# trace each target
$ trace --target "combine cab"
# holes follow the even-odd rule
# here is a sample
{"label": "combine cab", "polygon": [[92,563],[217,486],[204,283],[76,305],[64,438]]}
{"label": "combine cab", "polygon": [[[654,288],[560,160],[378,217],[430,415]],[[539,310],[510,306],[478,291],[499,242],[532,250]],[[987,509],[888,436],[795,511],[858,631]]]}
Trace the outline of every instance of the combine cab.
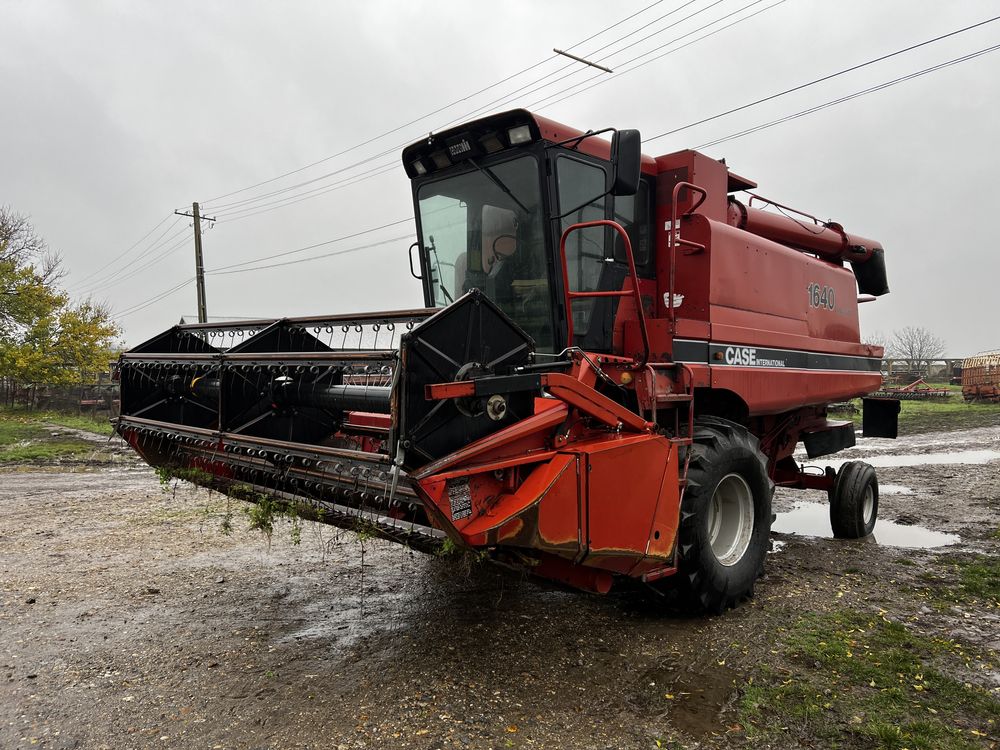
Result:
{"label": "combine cab", "polygon": [[[835,533],[857,538],[871,533],[877,515],[878,485],[872,467],[853,461],[836,471],[805,472],[792,456],[800,441],[812,460],[855,444],[854,424],[828,420],[826,405],[878,390],[882,349],[859,343],[857,292],[878,297],[888,291],[881,245],[757,196],[742,204],[729,194],[757,186],[694,150],[653,158],[641,155],[637,131],[615,131],[610,142],[517,109],[438,134],[403,150],[403,164],[413,184],[419,241],[411,248],[411,273],[421,281],[427,309],[176,327],[124,354],[117,366],[123,401],[117,430],[148,462],[244,499],[274,498],[305,516],[433,552],[447,539],[505,565],[585,590],[606,592],[617,579],[634,579],[709,611],[720,611],[752,593],[768,548],[773,487],[827,489]],[[897,402],[866,401],[865,428],[871,434],[895,437]]]}

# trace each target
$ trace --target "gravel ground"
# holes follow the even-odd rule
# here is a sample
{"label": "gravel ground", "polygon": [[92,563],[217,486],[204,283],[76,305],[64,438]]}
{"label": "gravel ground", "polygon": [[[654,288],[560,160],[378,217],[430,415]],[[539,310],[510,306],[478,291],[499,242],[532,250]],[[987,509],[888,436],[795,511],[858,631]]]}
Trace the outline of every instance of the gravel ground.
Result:
{"label": "gravel ground", "polygon": [[[772,650],[773,630],[803,610],[822,611],[841,606],[876,607],[929,633],[949,633],[974,647],[1000,650],[1000,620],[995,611],[930,610],[907,592],[919,571],[969,549],[997,554],[1000,462],[880,467],[880,482],[913,490],[882,496],[881,518],[960,535],[960,545],[916,551],[872,542],[780,535],[755,599],[719,618],[688,618],[655,611],[633,595],[590,596],[562,591],[462,560],[435,558],[308,523],[297,546],[284,526],[269,542],[238,521],[228,537],[219,527],[225,500],[185,484],[165,491],[155,476],[115,449],[101,466],[8,467],[0,473],[0,748],[503,748],[507,747],[642,748],[668,747],[764,747],[748,740],[734,718],[741,687]],[[845,458],[1000,449],[1000,426],[868,443]],[[816,493],[782,493],[775,510],[789,510],[793,500],[822,500]],[[985,671],[971,677],[990,689],[1000,685],[1000,673]],[[819,747],[807,738],[790,736],[781,747]]]}

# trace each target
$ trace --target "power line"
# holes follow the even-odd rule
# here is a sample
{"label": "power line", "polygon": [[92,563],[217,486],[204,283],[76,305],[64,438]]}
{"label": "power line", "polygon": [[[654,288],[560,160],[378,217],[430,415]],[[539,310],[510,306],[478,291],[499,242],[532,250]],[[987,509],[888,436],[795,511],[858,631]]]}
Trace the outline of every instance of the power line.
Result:
{"label": "power line", "polygon": [[[213,314],[215,315],[209,316],[210,320],[221,321],[257,321],[262,319],[262,316],[238,316],[222,314]],[[193,315],[183,314],[181,318],[191,318],[197,316]]]}
{"label": "power line", "polygon": [[209,275],[223,275],[249,272],[303,263],[356,252],[405,240],[413,236],[411,232],[403,235],[364,245],[357,246],[315,256],[299,259],[249,268],[241,268],[230,270],[219,269],[205,272]]}
{"label": "power line", "polygon": [[[224,275],[261,270],[307,262],[356,252],[404,240],[412,236],[410,233],[363,245],[343,249],[310,257],[250,268],[239,268],[245,265],[279,257],[284,257],[293,254],[365,234],[412,220],[412,216],[409,218],[377,227],[294,250],[276,254],[237,264],[206,270],[206,275]],[[129,307],[115,315],[116,319],[121,319],[148,307],[177,292],[196,279],[191,277],[145,301]],[[186,238],[182,244],[186,244]]]}
{"label": "power line", "polygon": [[[617,80],[618,76],[625,75],[728,29],[783,4],[787,0],[779,0],[772,4],[734,21],[675,48],[667,51],[630,68],[624,70],[620,68],[612,79],[605,76],[595,76],[567,87],[527,105],[527,109],[534,110],[553,106],[599,85]],[[742,7],[642,54],[618,65],[627,65],[673,44],[691,35],[704,30],[757,4],[763,0],[756,0]],[[552,101],[548,101],[581,86],[585,87]],[[596,79],[602,79],[593,84]]]}
{"label": "power line", "polygon": [[241,205],[252,203],[282,194],[326,179],[366,164],[390,153],[394,153],[401,147],[397,146],[326,173],[317,177],[266,193],[260,195],[226,204],[219,204],[207,209],[217,213],[226,209]]}
{"label": "power line", "polygon": [[115,313],[114,317],[119,320],[147,307],[179,291],[193,281],[195,277],[191,277],[177,285],[154,297],[141,303],[132,306],[118,313]]}
{"label": "power line", "polygon": [[182,248],[188,246],[189,241],[186,236],[179,241],[166,249],[160,254],[144,265],[132,271],[127,275],[102,288],[103,289],[110,289],[134,278],[139,275],[144,271],[157,264]]}
{"label": "power line", "polygon": [[[291,185],[263,194],[225,204],[212,206],[211,210],[218,212],[221,210],[220,216],[225,216],[225,209],[241,206],[246,210],[257,207],[249,205],[266,199],[290,192],[302,187],[322,181],[391,154],[395,157],[400,149],[408,145],[414,139],[410,138],[406,141],[361,160],[308,180]],[[459,123],[466,122],[471,118],[501,102],[507,102],[529,89],[526,93],[534,93],[541,90],[575,74],[580,71],[576,70],[555,80],[533,88],[530,88],[575,65],[571,63],[518,88],[449,122],[438,127],[434,131],[440,131]],[[684,22],[720,4],[726,0],[715,0],[708,5],[686,16],[600,59],[604,60]],[[673,10],[598,48],[589,54],[592,55],[618,43],[693,4],[698,0],[689,0]],[[395,158],[391,162],[376,166],[371,169],[348,178],[346,184],[352,184],[355,180],[366,179],[372,170],[383,170],[380,174],[386,173],[397,163]],[[698,29],[639,56],[640,58],[698,31]],[[284,196],[288,199],[300,197],[312,197],[301,193],[293,196]],[[716,23],[734,14],[730,14],[712,22]],[[755,0],[750,5],[756,4],[764,0]],[[579,43],[570,48],[574,48],[583,43]],[[316,195],[323,194],[317,190]],[[600,34],[594,34],[591,39]],[[633,58],[629,63],[639,58]],[[638,12],[629,17],[634,17]],[[344,152],[350,151],[353,147]]]}
{"label": "power line", "polygon": [[[700,124],[755,105],[783,95],[829,79],[888,58],[977,27],[998,19],[990,19],[897,51],[864,63],[785,91],[705,119],[644,140],[649,142],[663,136],[691,127],[695,124]],[[321,195],[327,192],[354,184],[359,181],[382,175],[394,169],[397,161],[394,159],[389,162],[374,167],[372,171],[356,175],[346,179],[329,188],[318,188],[296,196],[289,196],[259,207],[275,206],[266,210],[276,210],[288,205],[304,200]],[[612,80],[601,74],[585,81],[566,88],[527,106],[532,109],[543,106],[551,106],[592,88]],[[785,2],[784,0],[779,1],[701,36],[678,47],[625,70],[621,71],[618,75],[629,73],[662,58],[752,18]],[[689,36],[703,30],[746,10],[763,0],[756,0],[711,22],[691,31],[625,62],[621,65],[628,65]],[[554,101],[544,104],[553,97],[571,90],[597,78],[602,79],[597,83],[586,87]],[[229,214],[231,220],[239,218],[247,218],[256,214],[251,210],[258,207],[247,207],[248,213],[234,216]],[[394,152],[398,149],[394,148],[378,154],[375,158]],[[359,162],[337,171],[345,171],[355,166],[359,166],[363,162]],[[261,196],[247,201],[259,200],[265,196]],[[316,179],[324,179],[329,174]],[[279,201],[288,201],[285,204]],[[687,16],[684,20],[693,16]]]}
{"label": "power line", "polygon": [[[100,286],[106,281],[111,279],[121,274],[128,268],[137,262],[146,254],[159,246],[164,242],[169,242],[172,238],[164,240],[167,235],[177,224],[181,220],[175,217],[174,220],[155,240],[127,263],[119,266],[109,273],[89,281],[85,283],[81,280],[75,288]],[[105,269],[112,264],[110,263],[105,265]],[[161,221],[159,226],[164,223]]]}
{"label": "power line", "polygon": [[[660,4],[664,0],[658,0],[651,4],[607,27],[585,39],[578,42],[568,48],[570,50],[575,49],[618,26],[630,20]],[[555,58],[551,57],[546,60],[547,61]]]}
{"label": "power line", "polygon": [[[213,201],[220,200],[265,185],[306,170],[372,143],[470,99],[534,69],[558,57],[557,55],[551,55],[515,73],[509,75],[498,81],[417,118],[334,154],[306,165],[260,182],[207,199],[204,203],[209,204]],[[592,35],[568,48],[572,50],[660,4],[663,0],[656,1]],[[207,206],[205,210],[217,210],[219,206]]]}
{"label": "power line", "polygon": [[[995,45],[897,78],[778,119],[701,145],[696,148],[705,148],[780,124],[812,113],[895,85],[962,62],[967,61],[999,49],[1000,45]],[[407,238],[409,234],[387,240],[302,259],[238,270],[226,270],[253,264],[259,261],[303,251],[386,227],[391,225],[384,225],[366,231],[272,256],[216,269],[209,273],[238,273],[295,264],[344,254],[385,244]],[[929,40],[910,48],[921,46],[936,40]],[[409,221],[409,218],[392,223],[398,224]],[[878,59],[894,56],[901,51]],[[960,31],[940,37],[942,38],[952,35]]]}
{"label": "power line", "polygon": [[647,143],[729,115],[786,95],[812,86],[908,52],[1000,20],[1000,15],[909,46],[895,51],[849,67],[782,91],[673,129],[643,140]]}
{"label": "power line", "polygon": [[[895,85],[959,63],[964,62],[1000,49],[1000,45],[994,45],[944,62],[806,109],[708,142],[696,148],[706,148],[762,130]],[[286,256],[400,224],[412,220],[408,218],[323,242],[300,248],[210,270],[206,273],[222,275],[232,273],[241,273],[314,261],[380,246],[408,238],[410,234],[403,235],[372,243],[299,259],[277,263],[247,267],[263,261]],[[660,134],[645,140],[648,142],[715,119],[737,112],[778,97],[831,79],[867,66],[995,21],[1000,20],[998,16],[913,45],[808,82],[684,126]],[[121,314],[123,316],[144,308],[177,291],[192,280],[188,279],[180,285],[176,286],[145,302],[128,309]],[[762,0],[757,1],[698,29],[704,29],[756,4]],[[726,28],[748,19],[777,5],[785,0],[776,3],[730,24]],[[692,44],[723,29],[719,29],[687,44]],[[162,225],[162,220],[146,237]],[[641,66],[636,66],[623,72],[629,72]],[[137,273],[150,264],[132,272]],[[315,196],[307,195],[302,200]],[[649,54],[645,53],[634,60]],[[641,65],[648,64],[651,60]],[[345,186],[341,184],[335,187]]]}
{"label": "power line", "polygon": [[893,86],[898,84],[978,57],[1000,49],[1000,44],[998,44],[906,75],[800,111],[729,135],[706,142],[695,147],[697,149],[707,148],[757,132],[822,110]]}
{"label": "power line", "polygon": [[[183,245],[186,239],[168,248],[150,261],[128,271],[129,266],[172,242],[187,232],[187,227],[182,227],[168,238],[162,238],[137,257],[130,263],[120,268],[110,275],[86,285],[86,289],[80,290],[76,294],[92,294],[98,290],[112,288],[137,275],[158,262]],[[177,219],[175,223],[181,219]]]}
{"label": "power line", "polygon": [[91,272],[82,278],[75,282],[75,286],[81,285],[89,279],[98,274],[123,257],[127,254],[151,235],[164,223],[173,215],[168,213],[165,217],[142,237],[129,247],[106,264]]}
{"label": "power line", "polygon": [[384,229],[413,221],[413,217],[408,217],[404,219],[395,221],[346,235],[292,250],[277,253],[241,262],[219,267],[214,269],[210,269],[207,273],[216,273],[265,261],[288,256],[349,239],[351,239]]}
{"label": "power line", "polygon": [[[146,263],[127,272],[127,265],[104,277],[91,282],[83,289],[76,292],[78,294],[92,294],[101,289],[109,289],[132,277],[149,267],[151,263]],[[178,237],[187,232],[187,227],[182,227],[177,232],[149,247],[143,255],[136,256],[136,261],[145,259],[151,253],[172,242]]]}
{"label": "power line", "polygon": [[258,205],[235,209],[231,212],[219,214],[224,222],[230,222],[244,219],[261,213],[265,213],[347,187],[372,178],[386,174],[399,168],[398,160],[394,158],[389,162],[373,167],[365,172],[347,178],[330,186],[323,186],[295,195],[285,196],[274,201]]}
{"label": "power line", "polygon": [[[537,92],[585,70],[570,62],[555,71],[524,85],[453,120],[437,130],[445,129],[474,117],[485,111],[509,102],[516,97]],[[605,61],[619,52],[678,25],[727,0],[714,0],[709,5],[686,16],[645,37],[603,57],[597,59],[597,63]],[[586,56],[591,58],[598,53],[640,31],[676,13],[693,4],[699,0],[688,0],[670,12],[609,43],[590,52]],[[576,68],[569,73],[547,83],[542,82],[570,68]],[[543,84],[533,88],[537,84]]]}

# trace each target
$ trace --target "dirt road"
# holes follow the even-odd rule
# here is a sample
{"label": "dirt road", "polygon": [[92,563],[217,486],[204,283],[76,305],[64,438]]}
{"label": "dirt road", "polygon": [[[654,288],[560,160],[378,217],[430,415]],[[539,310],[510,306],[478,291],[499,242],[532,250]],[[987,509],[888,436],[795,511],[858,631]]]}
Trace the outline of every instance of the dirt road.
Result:
{"label": "dirt road", "polygon": [[[123,458],[93,470],[84,464],[10,469],[0,472],[0,748],[484,748],[827,747],[829,730],[846,747],[903,747],[880,737],[880,672],[871,672],[871,683],[837,687],[849,670],[826,658],[828,640],[809,641],[809,622],[843,624],[845,611],[864,625],[848,627],[846,664],[871,638],[904,634],[919,663],[912,701],[930,721],[942,724],[946,747],[995,747],[1000,731],[988,718],[1000,695],[1000,611],[989,582],[973,597],[976,565],[990,572],[1000,549],[1000,426],[867,444],[844,458],[870,457],[880,463],[881,519],[900,522],[904,543],[926,543],[919,528],[958,535],[958,545],[918,549],[780,533],[755,600],[719,618],[687,618],[657,611],[632,594],[594,597],[556,590],[453,558],[439,559],[307,523],[296,546],[285,527],[276,529],[270,544],[237,517],[230,536],[219,528],[226,500],[186,485],[164,490],[153,473]],[[785,492],[776,498],[776,511],[792,512],[794,501],[823,499]],[[924,672],[970,692],[949,703],[949,695]],[[799,716],[788,685],[799,686],[807,709]]]}

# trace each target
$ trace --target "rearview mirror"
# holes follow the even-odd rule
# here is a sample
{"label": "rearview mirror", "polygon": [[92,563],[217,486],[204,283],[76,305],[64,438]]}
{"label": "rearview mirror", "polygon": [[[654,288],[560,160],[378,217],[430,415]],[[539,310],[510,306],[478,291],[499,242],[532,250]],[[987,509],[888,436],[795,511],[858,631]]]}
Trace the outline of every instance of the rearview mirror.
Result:
{"label": "rearview mirror", "polygon": [[611,153],[615,174],[612,192],[614,196],[628,196],[635,195],[638,189],[641,169],[641,136],[637,129],[616,130],[612,138]]}

